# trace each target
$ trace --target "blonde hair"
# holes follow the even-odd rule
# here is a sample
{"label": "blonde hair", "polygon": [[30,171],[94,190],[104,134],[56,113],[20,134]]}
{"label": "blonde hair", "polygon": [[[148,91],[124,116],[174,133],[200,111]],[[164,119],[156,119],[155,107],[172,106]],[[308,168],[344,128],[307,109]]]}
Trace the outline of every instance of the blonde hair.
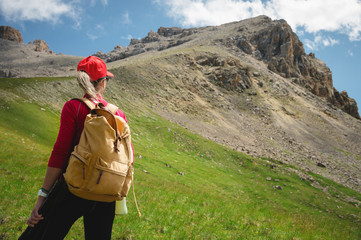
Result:
{"label": "blonde hair", "polygon": [[77,78],[79,85],[83,90],[85,94],[89,95],[92,98],[97,99],[101,89],[102,91],[102,85],[98,83],[100,83],[105,80],[105,79],[106,78],[95,81],[90,81],[90,78],[88,74],[84,71],[78,71]]}

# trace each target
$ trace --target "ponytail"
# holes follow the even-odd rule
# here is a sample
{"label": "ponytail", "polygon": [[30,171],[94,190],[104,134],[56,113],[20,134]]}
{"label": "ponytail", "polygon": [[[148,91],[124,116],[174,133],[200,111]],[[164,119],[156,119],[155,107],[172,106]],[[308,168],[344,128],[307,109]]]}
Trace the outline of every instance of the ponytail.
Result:
{"label": "ponytail", "polygon": [[79,85],[83,90],[85,94],[89,95],[92,98],[97,99],[100,91],[100,82],[104,81],[104,79],[102,79],[95,81],[90,81],[90,78],[88,74],[84,71],[78,71],[77,78]]}

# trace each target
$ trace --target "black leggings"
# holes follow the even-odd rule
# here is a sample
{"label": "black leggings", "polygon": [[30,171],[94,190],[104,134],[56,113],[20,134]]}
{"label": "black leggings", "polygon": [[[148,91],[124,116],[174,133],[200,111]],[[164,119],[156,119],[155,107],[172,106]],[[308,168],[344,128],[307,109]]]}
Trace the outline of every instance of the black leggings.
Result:
{"label": "black leggings", "polygon": [[111,238],[115,209],[115,202],[101,202],[82,199],[74,195],[67,190],[66,195],[62,203],[56,211],[51,217],[45,231],[42,240],[60,240],[65,238],[71,227],[77,219],[83,216],[84,219],[85,240],[110,240]]}

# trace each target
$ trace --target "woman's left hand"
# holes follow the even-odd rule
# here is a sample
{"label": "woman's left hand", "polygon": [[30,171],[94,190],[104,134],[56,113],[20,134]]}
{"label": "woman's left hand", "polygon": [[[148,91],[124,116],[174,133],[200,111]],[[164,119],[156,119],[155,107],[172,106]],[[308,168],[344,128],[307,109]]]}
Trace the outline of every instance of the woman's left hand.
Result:
{"label": "woman's left hand", "polygon": [[45,198],[40,196],[32,212],[30,217],[27,221],[27,223],[30,227],[34,227],[39,221],[43,219],[43,216],[38,213],[39,209],[45,200]]}

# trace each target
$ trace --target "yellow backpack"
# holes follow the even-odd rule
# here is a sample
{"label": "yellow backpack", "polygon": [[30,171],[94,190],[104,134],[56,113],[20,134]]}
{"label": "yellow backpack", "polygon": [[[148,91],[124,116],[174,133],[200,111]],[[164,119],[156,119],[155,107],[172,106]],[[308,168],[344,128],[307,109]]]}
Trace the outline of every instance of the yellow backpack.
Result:
{"label": "yellow backpack", "polygon": [[106,108],[102,103],[96,105],[88,99],[84,98],[81,100],[91,109],[84,122],[84,128],[80,138],[79,144],[75,146],[74,150],[71,155],[69,161],[64,177],[70,191],[75,195],[84,199],[107,202],[111,202],[117,200],[121,200],[127,195],[133,180],[133,150],[131,144],[131,139],[130,128],[123,118],[115,115],[118,108],[110,103]]}

